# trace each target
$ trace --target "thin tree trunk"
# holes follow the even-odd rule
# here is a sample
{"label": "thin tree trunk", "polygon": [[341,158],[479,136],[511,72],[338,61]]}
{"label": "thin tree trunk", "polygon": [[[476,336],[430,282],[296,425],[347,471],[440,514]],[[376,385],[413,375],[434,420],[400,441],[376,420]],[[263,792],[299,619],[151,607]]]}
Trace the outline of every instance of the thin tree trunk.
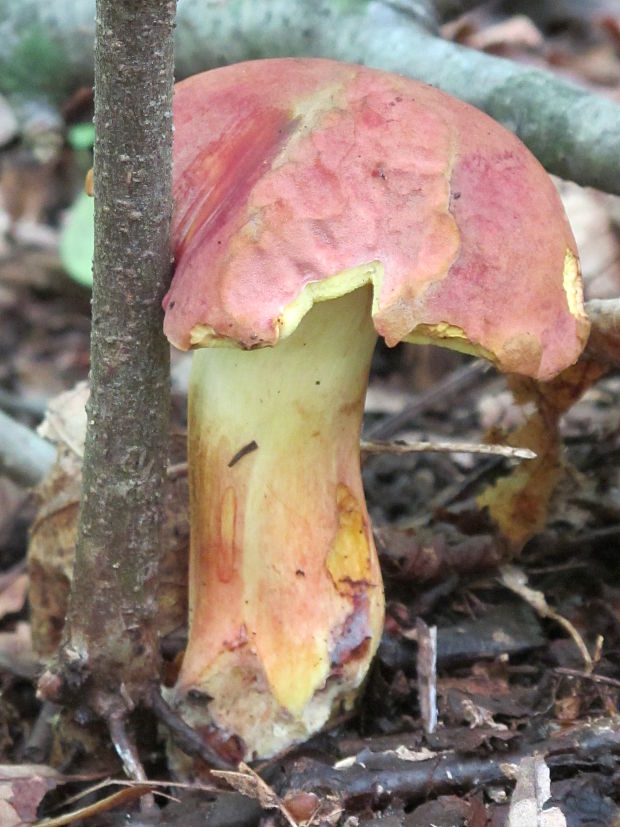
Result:
{"label": "thin tree trunk", "polygon": [[42,683],[67,700],[67,689],[77,690],[108,721],[141,698],[158,677],[159,657],[156,624],[158,566],[163,552],[160,536],[162,517],[161,499],[166,465],[169,406],[169,348],[162,331],[162,300],[170,273],[169,233],[172,198],[171,193],[174,0],[97,0],[95,63],[95,242],[91,353],[91,397],[89,402],[82,499],[73,583],[64,642],[57,665]]}

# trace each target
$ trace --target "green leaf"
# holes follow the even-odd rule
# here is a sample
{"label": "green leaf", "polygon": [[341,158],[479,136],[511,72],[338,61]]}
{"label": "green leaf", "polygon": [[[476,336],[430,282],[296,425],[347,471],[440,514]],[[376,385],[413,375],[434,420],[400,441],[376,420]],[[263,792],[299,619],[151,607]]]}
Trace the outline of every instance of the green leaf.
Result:
{"label": "green leaf", "polygon": [[61,234],[60,243],[60,254],[61,260],[68,274],[77,282],[88,287],[92,286],[92,264],[94,245],[94,199],[83,192],[78,197],[70,209],[67,222]]}
{"label": "green leaf", "polygon": [[93,123],[79,123],[69,128],[67,136],[71,147],[75,150],[83,150],[93,148],[95,137],[95,128]]}

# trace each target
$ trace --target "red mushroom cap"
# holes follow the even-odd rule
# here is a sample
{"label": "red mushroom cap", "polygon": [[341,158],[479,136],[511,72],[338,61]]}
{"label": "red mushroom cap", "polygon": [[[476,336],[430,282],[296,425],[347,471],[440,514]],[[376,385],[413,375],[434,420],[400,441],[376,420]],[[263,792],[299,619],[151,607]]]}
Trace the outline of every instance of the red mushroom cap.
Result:
{"label": "red mushroom cap", "polygon": [[176,274],[166,300],[166,335],[181,350],[225,340],[245,348],[272,345],[292,330],[314,301],[337,296],[371,281],[374,286],[373,317],[376,330],[391,346],[402,340],[435,341],[489,357],[502,369],[548,379],[577,359],[587,339],[588,323],[583,311],[576,244],[554,186],[540,164],[514,135],[474,108],[420,82],[363,67],[316,59],[273,59],[238,64],[197,75],[177,85],[175,95],[174,193],[176,210],[172,229]]}

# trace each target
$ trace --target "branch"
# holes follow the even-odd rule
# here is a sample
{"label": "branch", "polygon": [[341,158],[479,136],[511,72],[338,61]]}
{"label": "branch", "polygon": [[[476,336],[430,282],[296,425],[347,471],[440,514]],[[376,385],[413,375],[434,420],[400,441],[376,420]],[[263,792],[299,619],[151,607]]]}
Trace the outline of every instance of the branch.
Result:
{"label": "branch", "polygon": [[0,473],[4,474],[19,485],[28,486],[36,485],[50,470],[55,460],[56,454],[56,449],[51,443],[40,437],[33,431],[0,411]]}
{"label": "branch", "polygon": [[[620,106],[545,72],[462,47],[435,37],[422,27],[409,0],[376,0],[338,5],[331,0],[242,0],[206,4],[197,0],[181,0],[177,28],[177,74],[179,78],[226,63],[271,56],[321,56],[370,65],[425,80],[475,105],[517,133],[550,172],[581,184],[620,194],[620,178],[617,161],[620,156]],[[60,102],[80,85],[91,83],[93,0],[20,0],[0,0],[0,19],[4,20],[3,43],[0,47],[0,93],[45,94]]]}
{"label": "branch", "polygon": [[431,759],[413,762],[399,758],[396,752],[386,753],[372,753],[366,750],[358,762],[339,770],[312,758],[302,758],[295,762],[285,781],[286,790],[278,790],[282,798],[288,790],[318,791],[328,790],[344,803],[364,797],[376,802],[387,791],[390,797],[406,801],[471,789],[480,785],[505,782],[512,766],[515,770],[522,759],[536,753],[545,757],[551,769],[563,767],[574,771],[576,758],[594,765],[599,761],[607,763],[611,757],[620,754],[620,732],[617,719],[603,718],[575,726],[572,731],[532,743],[525,743],[520,750],[487,757],[469,756],[456,752],[439,753]]}

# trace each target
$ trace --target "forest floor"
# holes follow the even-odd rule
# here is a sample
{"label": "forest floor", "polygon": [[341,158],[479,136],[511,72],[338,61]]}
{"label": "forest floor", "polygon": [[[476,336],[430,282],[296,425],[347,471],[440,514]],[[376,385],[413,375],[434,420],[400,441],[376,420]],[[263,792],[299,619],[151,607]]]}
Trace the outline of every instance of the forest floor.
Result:
{"label": "forest floor", "polygon": [[[163,734],[146,714],[133,722],[148,777],[160,782],[154,805],[141,785],[120,785],[123,771],[95,722],[64,714],[62,736],[55,734],[60,711],[36,699],[36,680],[61,631],[77,512],[84,385],[54,404],[47,430],[63,445],[63,466],[32,492],[0,475],[0,827],[50,818],[44,824],[199,826],[302,824],[362,825],[377,819],[387,827],[559,825],[586,827],[620,825],[620,373],[609,368],[560,419],[561,463],[553,466],[553,483],[526,483],[527,515],[540,522],[534,534],[512,543],[476,498],[497,480],[520,472],[522,461],[461,451],[371,455],[364,458],[364,484],[386,584],[387,614],[384,635],[363,696],[355,712],[298,749],[196,791],[170,784]],[[3,149],[0,179],[0,408],[31,428],[39,425],[54,398],[88,379],[89,291],[66,277],[57,251],[62,215],[77,192],[83,158],[60,140],[41,151],[40,135],[37,151],[18,139]],[[532,415],[532,405],[518,406],[504,377],[456,354],[401,347],[375,353],[364,431],[375,439],[500,442]],[[471,45],[556,69],[620,100],[620,21],[613,16],[565,18],[563,25],[478,11],[458,20],[445,34]],[[558,182],[581,249],[587,298],[620,296],[620,200]],[[173,462],[183,461],[187,357],[173,354]],[[168,503],[175,557],[187,554],[186,490],[182,476]],[[183,629],[167,636],[164,651],[169,663],[183,647]],[[68,119],[88,113],[89,97],[83,95],[67,106]]]}

